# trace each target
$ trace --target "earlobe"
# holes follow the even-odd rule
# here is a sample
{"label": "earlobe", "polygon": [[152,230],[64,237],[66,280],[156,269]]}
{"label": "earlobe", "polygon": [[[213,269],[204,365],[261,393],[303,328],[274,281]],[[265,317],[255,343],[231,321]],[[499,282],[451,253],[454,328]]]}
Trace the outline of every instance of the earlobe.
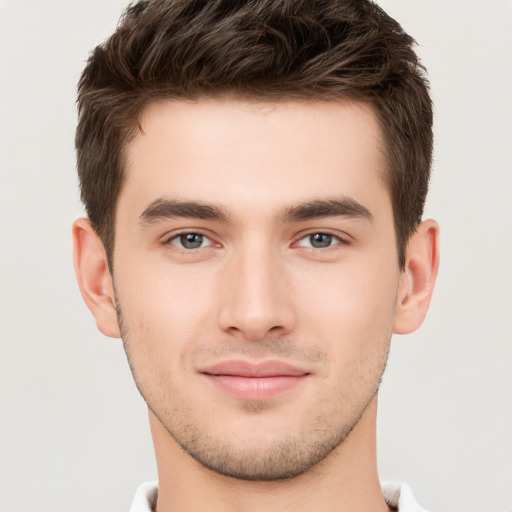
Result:
{"label": "earlobe", "polygon": [[121,336],[115,307],[115,297],[113,284],[104,247],[99,237],[91,225],[89,220],[84,217],[73,222],[73,237],[74,269],[83,299],[95,318],[98,329],[107,336],[117,338]]}
{"label": "earlobe", "polygon": [[407,250],[407,259],[405,268],[402,273],[400,280],[396,308],[394,326],[394,333],[405,334],[415,331],[421,324],[426,316],[437,275],[439,262],[439,226],[434,220],[426,220],[419,225],[417,230],[410,238]]}

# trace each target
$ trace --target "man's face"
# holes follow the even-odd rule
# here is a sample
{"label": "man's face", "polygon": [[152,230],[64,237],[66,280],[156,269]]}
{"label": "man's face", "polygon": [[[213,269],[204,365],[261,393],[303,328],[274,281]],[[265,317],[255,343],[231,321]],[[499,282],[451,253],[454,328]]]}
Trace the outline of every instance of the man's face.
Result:
{"label": "man's face", "polygon": [[224,474],[251,479],[273,479],[300,474],[330,454],[344,440],[374,398],[387,357],[401,273],[397,261],[392,206],[386,185],[382,137],[371,108],[356,102],[289,102],[266,104],[236,100],[201,100],[195,102],[163,101],[149,106],[142,118],[142,130],[127,147],[126,179],[117,206],[114,275],[117,304],[126,351],[138,386],[150,408],[179,445],[205,466]]}

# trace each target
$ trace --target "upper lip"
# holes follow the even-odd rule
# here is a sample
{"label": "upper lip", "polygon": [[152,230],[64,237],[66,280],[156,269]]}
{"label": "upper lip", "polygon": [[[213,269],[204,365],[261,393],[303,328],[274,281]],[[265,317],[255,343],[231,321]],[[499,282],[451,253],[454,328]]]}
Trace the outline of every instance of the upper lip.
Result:
{"label": "upper lip", "polygon": [[309,372],[285,362],[274,360],[270,360],[256,363],[240,360],[228,360],[213,365],[200,370],[200,373],[212,375],[235,376],[258,378],[284,376],[302,376],[307,375],[311,372]]}

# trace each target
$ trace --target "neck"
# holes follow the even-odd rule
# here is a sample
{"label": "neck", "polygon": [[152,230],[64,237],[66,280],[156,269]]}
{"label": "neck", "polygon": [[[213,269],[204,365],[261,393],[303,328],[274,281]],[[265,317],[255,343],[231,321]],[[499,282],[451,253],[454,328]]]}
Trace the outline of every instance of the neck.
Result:
{"label": "neck", "polygon": [[375,427],[376,423],[377,397],[373,398],[357,424],[344,442],[313,468],[302,475],[290,479],[266,482],[260,481],[246,481],[220,475],[205,468],[179,447],[157,418],[150,411],[150,420],[158,467],[159,487],[157,512],[259,512],[269,510],[298,512],[316,510],[327,512],[389,512],[381,491],[377,472]]}

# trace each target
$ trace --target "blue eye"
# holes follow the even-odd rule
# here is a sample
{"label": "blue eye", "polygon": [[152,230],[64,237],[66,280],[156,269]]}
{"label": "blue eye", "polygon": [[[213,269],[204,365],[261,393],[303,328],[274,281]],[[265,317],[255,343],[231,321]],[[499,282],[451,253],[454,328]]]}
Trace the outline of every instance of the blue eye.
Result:
{"label": "blue eye", "polygon": [[199,233],[185,233],[179,234],[170,239],[171,244],[183,249],[191,250],[209,246],[212,242],[209,238]]}
{"label": "blue eye", "polygon": [[334,235],[327,233],[319,232],[308,235],[304,237],[300,240],[298,245],[305,247],[309,247],[317,249],[327,248],[342,242],[340,238]]}

